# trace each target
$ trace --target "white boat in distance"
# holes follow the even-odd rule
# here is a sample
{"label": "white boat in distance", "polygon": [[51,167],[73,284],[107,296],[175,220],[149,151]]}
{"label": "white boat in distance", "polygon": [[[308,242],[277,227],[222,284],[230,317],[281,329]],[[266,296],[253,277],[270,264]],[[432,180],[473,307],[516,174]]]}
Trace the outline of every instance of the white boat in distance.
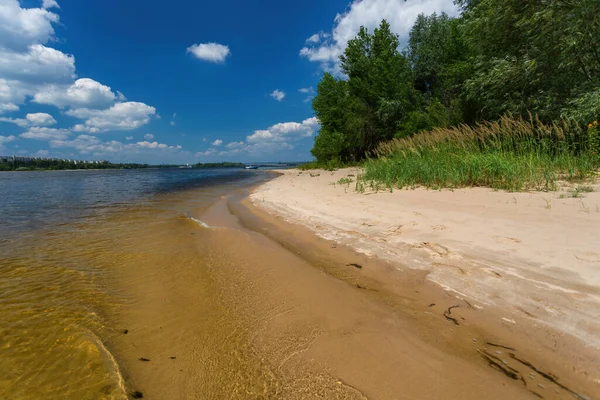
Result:
{"label": "white boat in distance", "polygon": [[258,166],[252,165],[248,165],[244,167],[246,168],[245,169],[249,170],[258,169]]}

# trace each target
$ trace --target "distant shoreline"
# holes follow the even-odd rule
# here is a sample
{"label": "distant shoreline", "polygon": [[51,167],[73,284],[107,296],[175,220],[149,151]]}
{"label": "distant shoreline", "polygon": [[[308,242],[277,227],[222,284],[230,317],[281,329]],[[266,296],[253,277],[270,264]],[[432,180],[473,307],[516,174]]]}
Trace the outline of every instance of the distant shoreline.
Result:
{"label": "distant shoreline", "polygon": [[229,166],[201,167],[184,168],[176,167],[177,166],[169,167],[154,167],[134,168],[111,168],[69,169],[40,169],[0,170],[0,173],[5,172],[36,172],[53,171],[57,172],[90,171],[109,171],[142,170],[167,170],[171,169],[176,170],[195,170],[218,169],[242,169],[245,167]]}
{"label": "distant shoreline", "polygon": [[195,163],[197,164],[163,164],[155,165],[140,163],[115,163],[107,161],[87,161],[73,160],[51,159],[38,159],[20,158],[10,159],[4,157],[0,159],[0,172],[14,171],[18,172],[27,171],[62,170],[115,170],[138,169],[197,169],[220,168],[245,168],[246,164],[239,162]]}

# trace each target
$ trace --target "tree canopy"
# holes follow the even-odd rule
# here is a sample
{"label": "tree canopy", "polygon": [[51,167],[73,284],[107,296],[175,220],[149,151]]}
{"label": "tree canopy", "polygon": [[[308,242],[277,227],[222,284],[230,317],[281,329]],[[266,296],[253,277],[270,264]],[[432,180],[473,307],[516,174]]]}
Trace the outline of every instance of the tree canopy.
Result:
{"label": "tree canopy", "polygon": [[411,135],[437,127],[447,127],[498,119],[507,114],[517,116],[538,115],[541,120],[548,123],[563,118],[572,118],[583,124],[597,119],[600,114],[600,2],[596,0],[456,0],[463,12],[455,19],[445,14],[420,15],[411,29],[407,45],[401,49],[398,36],[393,33],[385,19],[372,33],[362,26],[356,37],[351,40],[340,59],[341,73],[338,77],[326,72],[318,85],[312,108],[321,123],[321,129],[311,153],[320,162],[335,160],[350,162],[361,160],[382,141]]}

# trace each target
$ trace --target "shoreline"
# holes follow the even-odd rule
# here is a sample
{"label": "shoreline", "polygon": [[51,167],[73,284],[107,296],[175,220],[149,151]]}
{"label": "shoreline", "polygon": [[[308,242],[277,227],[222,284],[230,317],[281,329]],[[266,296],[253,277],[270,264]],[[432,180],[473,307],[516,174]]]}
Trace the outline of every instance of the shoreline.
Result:
{"label": "shoreline", "polygon": [[145,168],[106,168],[84,169],[45,169],[23,170],[0,170],[0,172],[45,172],[49,171],[62,172],[89,171],[114,171],[147,170],[167,170],[171,169],[176,170],[196,170],[219,169],[235,169],[244,170],[244,167],[196,167],[191,168],[169,167],[149,167]]}
{"label": "shoreline", "polygon": [[[460,247],[460,237],[447,242],[437,243],[441,235],[435,236],[436,241],[426,239],[428,232],[419,232],[412,238],[404,231],[401,240],[381,240],[381,231],[370,234],[384,219],[381,214],[389,211],[380,207],[378,219],[364,213],[365,208],[388,205],[394,217],[394,209],[407,193],[412,206],[416,198],[420,204],[425,197],[440,197],[432,200],[442,210],[436,214],[437,227],[445,223],[451,232],[452,214],[444,220],[444,211],[441,201],[453,196],[462,201],[471,197],[474,190],[479,195],[491,194],[495,201],[484,206],[494,212],[493,205],[501,197],[517,198],[517,204],[522,198],[536,195],[531,193],[505,193],[482,189],[438,192],[421,190],[365,195],[354,193],[345,185],[334,184],[339,178],[357,174],[359,170],[349,169],[336,172],[320,171],[306,172],[291,170],[253,190],[248,199],[249,206],[253,207],[267,219],[280,222],[279,229],[286,225],[299,226],[305,235],[313,235],[316,241],[326,241],[333,253],[343,247],[358,252],[365,260],[379,263],[378,272],[360,270],[377,285],[390,288],[395,296],[402,296],[402,281],[419,274],[422,280],[438,287],[450,297],[467,303],[477,326],[487,335],[528,344],[528,348],[537,349],[527,357],[541,357],[539,361],[558,370],[570,362],[577,375],[594,388],[594,393],[600,392],[600,374],[594,371],[600,359],[598,340],[599,324],[593,317],[599,298],[598,281],[590,269],[582,268],[586,280],[576,279],[574,272],[555,268],[544,269],[539,261],[536,265],[513,249],[502,248],[496,250],[476,246],[477,237]],[[590,222],[582,228],[580,219],[573,222],[574,228],[580,230],[573,240],[580,239],[579,235],[589,234],[592,241],[599,241],[590,232],[598,216],[593,215]],[[532,314],[528,309],[530,303],[522,302],[524,298],[544,303],[552,308]],[[545,202],[542,194],[536,194],[538,199],[530,200],[526,213],[538,207],[545,211],[552,211],[538,204],[534,200]],[[585,202],[600,200],[598,193],[588,193]],[[559,199],[572,209],[573,203],[582,199]],[[510,283],[498,288],[498,274]],[[585,240],[579,243],[582,254],[593,255],[592,251],[585,252]],[[483,279],[471,270],[482,270],[487,276]],[[526,339],[529,330],[535,331],[535,340]],[[389,219],[384,224],[383,231],[396,222]],[[494,231],[501,234],[510,228],[499,229],[496,222]],[[467,222],[465,229],[472,227],[467,217],[461,223]],[[382,203],[368,202],[379,197]],[[485,227],[487,218],[479,221]],[[398,249],[395,253],[390,252],[390,247]],[[564,319],[559,323],[555,322],[556,317]],[[424,211],[422,205],[415,214]],[[490,312],[493,317],[483,317]],[[557,206],[557,212],[565,211]]]}
{"label": "shoreline", "polygon": [[252,203],[247,191],[256,193],[287,175],[278,170],[279,176],[258,186],[216,191],[220,196],[198,203],[198,197],[207,195],[199,189],[174,195],[167,201],[177,210],[190,210],[177,218],[166,209],[125,215],[132,222],[123,226],[114,255],[119,261],[113,277],[126,300],[113,322],[128,334],[116,333],[107,344],[119,363],[129,394],[139,390],[147,399],[182,398],[221,398],[225,392],[231,398],[373,398],[377,399],[448,398],[472,399],[489,398],[572,398],[576,394],[581,400],[599,392],[591,378],[598,361],[570,337],[559,337],[552,331],[539,326],[531,336],[532,324],[520,319],[514,324],[501,320],[508,315],[496,307],[477,308],[478,303],[459,298],[427,279],[427,271],[406,268],[400,273],[394,263],[354,251],[353,247],[322,238],[301,224],[290,223]]}
{"label": "shoreline", "polygon": [[[282,176],[256,189],[250,197],[254,205],[289,222],[302,224],[319,237],[352,247],[359,252],[395,264],[399,270],[411,269],[427,271],[427,279],[458,295],[480,302],[482,306],[496,306],[518,311],[521,317],[534,318],[572,335],[600,350],[600,324],[597,320],[596,311],[600,305],[600,240],[594,232],[600,222],[600,185],[595,185],[596,192],[586,193],[585,198],[561,198],[560,193],[510,193],[481,188],[438,191],[421,189],[359,194],[348,184],[338,185],[338,179],[360,174],[358,169],[348,169],[335,172],[317,171],[308,174],[297,170],[289,170]],[[558,315],[564,316],[568,321],[548,322]]]}

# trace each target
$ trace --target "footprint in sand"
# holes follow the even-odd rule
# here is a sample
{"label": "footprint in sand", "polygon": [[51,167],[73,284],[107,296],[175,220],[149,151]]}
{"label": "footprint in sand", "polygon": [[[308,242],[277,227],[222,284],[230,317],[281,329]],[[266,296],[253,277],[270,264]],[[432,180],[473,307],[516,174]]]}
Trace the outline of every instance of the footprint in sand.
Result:
{"label": "footprint in sand", "polygon": [[449,250],[447,248],[436,243],[430,242],[424,242],[417,244],[413,245],[414,248],[422,248],[437,255],[441,257],[446,256],[449,254]]}
{"label": "footprint in sand", "polygon": [[521,243],[521,240],[516,238],[510,237],[508,237],[494,236],[494,240],[495,238],[497,242],[505,244],[517,244]]}
{"label": "footprint in sand", "polygon": [[343,231],[341,232],[349,236],[351,236],[365,237],[367,236],[359,232],[355,231]]}
{"label": "footprint in sand", "polygon": [[575,258],[582,261],[597,263],[600,263],[600,253],[595,252],[591,251],[586,251],[588,252],[581,252],[574,254]]}
{"label": "footprint in sand", "polygon": [[435,231],[440,231],[448,229],[446,226],[442,225],[433,225],[435,226],[431,226],[431,229]]}
{"label": "footprint in sand", "polygon": [[432,267],[436,267],[454,270],[461,274],[461,275],[465,275],[467,274],[465,270],[462,268],[456,265],[447,264],[435,262],[432,265]]}
{"label": "footprint in sand", "polygon": [[406,223],[401,225],[393,226],[389,227],[388,229],[383,232],[384,236],[392,236],[399,235],[403,234],[405,230],[411,227],[418,226],[417,222],[413,221],[409,221]]}
{"label": "footprint in sand", "polygon": [[404,225],[399,225],[397,226],[388,228],[385,232],[386,235],[399,234],[400,234],[403,229]]}

